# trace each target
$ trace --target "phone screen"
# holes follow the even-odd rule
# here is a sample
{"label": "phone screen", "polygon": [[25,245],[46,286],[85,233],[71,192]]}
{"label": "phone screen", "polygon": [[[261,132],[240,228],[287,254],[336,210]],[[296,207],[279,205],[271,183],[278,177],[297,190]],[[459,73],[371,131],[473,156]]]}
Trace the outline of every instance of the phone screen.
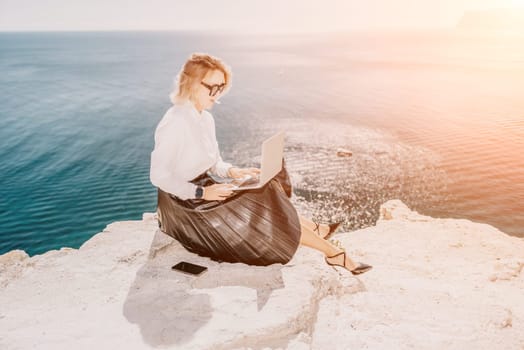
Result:
{"label": "phone screen", "polygon": [[172,267],[173,270],[177,270],[188,274],[195,275],[199,275],[208,269],[207,268],[207,267],[194,264],[188,262],[182,261],[173,266]]}

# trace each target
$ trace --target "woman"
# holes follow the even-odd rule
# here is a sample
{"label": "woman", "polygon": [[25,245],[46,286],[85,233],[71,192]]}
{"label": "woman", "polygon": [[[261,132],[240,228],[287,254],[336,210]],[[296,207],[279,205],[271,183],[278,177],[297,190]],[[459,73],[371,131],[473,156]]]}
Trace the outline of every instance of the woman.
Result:
{"label": "woman", "polygon": [[205,109],[210,109],[219,98],[231,88],[231,70],[220,59],[206,54],[193,53],[185,63],[176,78],[175,89],[170,97],[173,104],[165,114],[155,130],[155,147],[151,154],[150,180],[158,189],[158,209],[159,225],[162,231],[176,239],[188,250],[218,261],[241,262],[254,265],[285,264],[291,259],[300,244],[319,250],[325,254],[325,261],[332,266],[341,266],[355,274],[363,273],[372,267],[361,263],[357,264],[347,257],[345,251],[327,240],[341,223],[326,225],[313,222],[299,215],[289,199],[292,193],[290,180],[283,160],[282,171],[261,189],[234,192],[230,183],[217,183],[212,179],[229,178],[239,180],[247,175],[257,176],[261,170],[254,168],[240,168],[226,162],[221,158],[215,132],[214,117]]}

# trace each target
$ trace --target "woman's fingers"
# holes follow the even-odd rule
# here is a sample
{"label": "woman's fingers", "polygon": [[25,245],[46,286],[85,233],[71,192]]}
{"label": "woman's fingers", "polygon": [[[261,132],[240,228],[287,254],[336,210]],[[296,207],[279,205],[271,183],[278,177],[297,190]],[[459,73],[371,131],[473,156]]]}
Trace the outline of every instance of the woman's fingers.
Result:
{"label": "woman's fingers", "polygon": [[227,184],[214,184],[205,188],[205,199],[208,200],[224,200],[226,199],[233,193],[232,189],[235,185]]}
{"label": "woman's fingers", "polygon": [[251,167],[249,168],[243,168],[241,171],[245,173],[260,173],[260,169],[255,167]]}
{"label": "woman's fingers", "polygon": [[260,169],[258,168],[252,167],[250,168],[245,168],[241,169],[241,171],[244,176],[246,175],[255,176],[259,174],[260,173]]}
{"label": "woman's fingers", "polygon": [[236,179],[242,178],[244,176],[244,172],[243,169],[239,168],[234,168],[230,171],[231,177],[232,177]]}
{"label": "woman's fingers", "polygon": [[249,168],[248,170],[251,176],[256,177],[261,173],[260,169],[256,168]]}
{"label": "woman's fingers", "polygon": [[220,187],[219,192],[220,190],[220,195],[224,197],[228,197],[229,196],[233,193],[232,188],[234,188],[234,185],[228,184],[222,184]]}
{"label": "woman's fingers", "polygon": [[250,167],[252,168],[234,168],[231,172],[232,177],[237,179],[241,179],[247,175],[252,176],[256,176],[260,173],[260,169],[255,167]]}

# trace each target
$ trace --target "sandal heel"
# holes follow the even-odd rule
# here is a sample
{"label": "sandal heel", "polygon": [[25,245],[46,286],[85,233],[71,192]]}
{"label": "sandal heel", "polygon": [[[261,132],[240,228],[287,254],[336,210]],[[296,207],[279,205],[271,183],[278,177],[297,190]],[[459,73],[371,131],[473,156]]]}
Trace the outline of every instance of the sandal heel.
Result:
{"label": "sandal heel", "polygon": [[[325,259],[326,263],[336,269],[335,267],[338,266],[343,268],[350,272],[354,275],[356,275],[364,273],[372,269],[372,266],[364,263],[359,262],[357,267],[352,270],[347,269],[345,265],[347,256],[345,251],[341,252],[329,257],[325,257]],[[327,260],[333,258],[340,256],[341,255],[343,255],[343,265],[342,265],[338,263],[332,263]]]}
{"label": "sandal heel", "polygon": [[[323,236],[321,236],[324,239],[329,239],[335,232],[342,223],[342,221],[341,221],[330,224],[328,224],[329,228],[329,230],[327,234]],[[315,230],[320,237],[320,223],[320,222],[312,221],[314,222],[316,226],[313,230],[315,233]]]}

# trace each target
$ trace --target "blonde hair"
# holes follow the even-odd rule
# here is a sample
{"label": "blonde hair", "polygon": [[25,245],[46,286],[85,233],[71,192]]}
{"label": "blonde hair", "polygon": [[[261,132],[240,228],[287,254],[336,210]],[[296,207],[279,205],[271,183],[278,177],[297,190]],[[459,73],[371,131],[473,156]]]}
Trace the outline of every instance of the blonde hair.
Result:
{"label": "blonde hair", "polygon": [[196,94],[196,91],[201,81],[209,71],[216,70],[223,72],[225,79],[225,87],[222,93],[223,96],[230,88],[232,75],[230,67],[225,64],[221,59],[204,53],[193,53],[184,64],[182,68],[175,77],[174,84],[174,88],[169,97],[172,103],[181,103],[189,100],[193,101]]}

